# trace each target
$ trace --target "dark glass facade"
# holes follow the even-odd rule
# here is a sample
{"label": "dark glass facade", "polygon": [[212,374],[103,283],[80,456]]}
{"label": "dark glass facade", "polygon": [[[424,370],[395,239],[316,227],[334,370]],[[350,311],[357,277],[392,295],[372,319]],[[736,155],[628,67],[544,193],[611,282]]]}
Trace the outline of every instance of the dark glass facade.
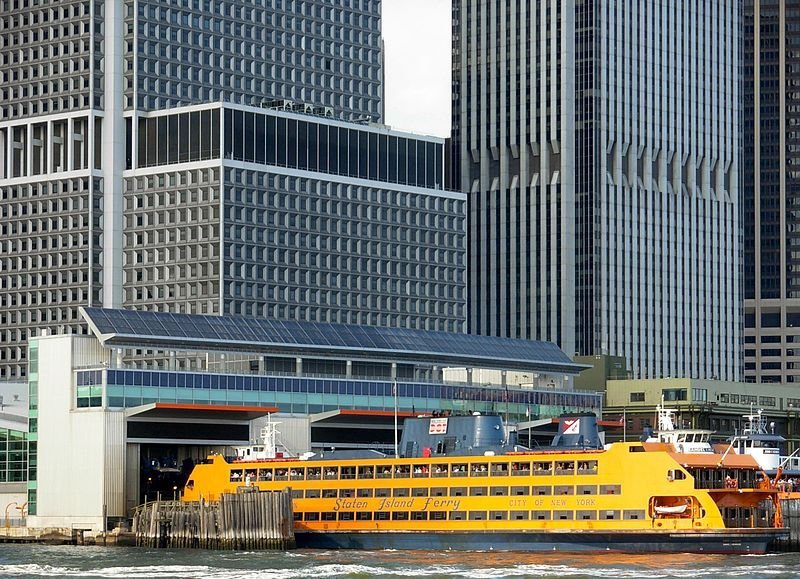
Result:
{"label": "dark glass facade", "polygon": [[[198,111],[138,119],[138,138],[137,164],[138,168],[206,160],[219,157],[220,153],[220,117],[219,109],[207,109]],[[126,160],[126,167],[131,170],[133,162],[129,153]]]}
{"label": "dark glass facade", "polygon": [[226,109],[224,115],[223,155],[228,159],[332,174],[362,179],[435,189],[443,189],[443,143],[404,137],[381,131],[342,126],[336,123],[318,122],[311,117],[305,119],[238,109]]}

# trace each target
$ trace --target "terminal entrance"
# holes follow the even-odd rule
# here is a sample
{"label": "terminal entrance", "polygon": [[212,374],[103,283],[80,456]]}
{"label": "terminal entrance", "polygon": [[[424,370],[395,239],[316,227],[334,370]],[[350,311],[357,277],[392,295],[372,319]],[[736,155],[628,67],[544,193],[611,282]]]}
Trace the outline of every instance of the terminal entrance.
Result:
{"label": "terminal entrance", "polygon": [[180,500],[182,490],[195,464],[205,459],[213,452],[229,455],[235,454],[235,447],[248,445],[250,441],[250,421],[277,410],[273,408],[220,406],[154,403],[128,410],[125,429],[127,442],[125,455],[126,475],[126,506],[129,510],[140,504],[157,500]]}

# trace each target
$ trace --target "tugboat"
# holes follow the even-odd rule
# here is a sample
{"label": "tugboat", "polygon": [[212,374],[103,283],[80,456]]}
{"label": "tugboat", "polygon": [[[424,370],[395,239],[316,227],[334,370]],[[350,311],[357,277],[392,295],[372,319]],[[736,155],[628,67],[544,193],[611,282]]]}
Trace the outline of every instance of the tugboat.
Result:
{"label": "tugboat", "polygon": [[677,424],[677,410],[664,407],[662,400],[662,405],[656,405],[656,418],[657,430],[650,436],[646,438],[646,442],[669,444],[679,453],[713,453],[714,449],[710,442],[710,438],[713,433],[712,430],[679,428]]}
{"label": "tugboat", "polygon": [[774,426],[769,427],[762,409],[754,413],[751,408],[751,413],[743,416],[746,422],[741,434],[735,433],[728,441],[732,446],[735,452],[752,456],[768,476],[775,477],[780,470],[782,474],[796,474],[800,475],[800,471],[793,473],[784,462],[788,457],[782,457],[780,452],[787,440],[782,436],[774,433]]}
{"label": "tugboat", "polygon": [[[305,459],[280,457],[255,459],[240,449],[237,457],[210,456],[205,463],[196,465],[182,494],[183,501],[212,501],[243,486],[265,490],[292,489],[296,545],[311,548],[491,550],[746,553],[764,553],[770,543],[789,534],[783,527],[778,493],[750,455],[682,454],[664,442],[616,443],[603,447],[594,414],[562,416],[552,446],[533,450],[520,445],[499,415],[427,416],[405,419],[398,457],[365,450],[359,455],[328,452]],[[735,482],[735,487],[724,484],[727,477]]]}

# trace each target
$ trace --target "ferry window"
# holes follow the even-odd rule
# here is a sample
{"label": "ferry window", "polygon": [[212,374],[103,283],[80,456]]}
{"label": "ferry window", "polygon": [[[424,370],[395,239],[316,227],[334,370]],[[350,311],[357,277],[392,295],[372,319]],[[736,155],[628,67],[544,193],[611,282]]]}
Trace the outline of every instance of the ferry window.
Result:
{"label": "ferry window", "polygon": [[413,469],[413,478],[425,478],[429,476],[430,469],[428,465],[415,465]]}
{"label": "ferry window", "polygon": [[453,477],[462,477],[467,476],[468,470],[468,466],[465,464],[453,464],[451,471]]}
{"label": "ferry window", "polygon": [[394,474],[395,478],[408,478],[410,475],[410,467],[407,465],[400,466],[396,466]]}
{"label": "ferry window", "polygon": [[502,486],[494,486],[492,487],[491,488],[491,496],[504,496],[508,495],[508,487]]}
{"label": "ferry window", "polygon": [[644,510],[624,510],[623,513],[623,520],[642,520],[645,518],[645,514]]}
{"label": "ferry window", "polygon": [[389,497],[391,493],[391,490],[387,488],[378,488],[376,489],[375,490],[375,497]]}
{"label": "ferry window", "polygon": [[355,496],[355,490],[353,489],[340,489],[339,493],[339,497],[342,498],[351,498]]}
{"label": "ferry window", "polygon": [[531,512],[531,520],[550,520],[551,516],[550,511],[535,510]]}
{"label": "ferry window", "polygon": [[552,486],[533,486],[531,494],[540,496],[545,495],[552,495]]}
{"label": "ferry window", "polygon": [[360,511],[356,513],[356,520],[363,521],[367,521],[372,520],[372,513],[370,512]]}
{"label": "ferry window", "polygon": [[600,493],[598,494],[605,495],[619,495],[621,492],[621,485],[600,485]]}
{"label": "ferry window", "polygon": [[299,499],[303,498],[304,495],[303,490],[293,489],[291,493],[293,499]]}
{"label": "ferry window", "polygon": [[443,487],[434,487],[430,489],[430,496],[439,497],[448,495],[447,494],[447,489]]}
{"label": "ferry window", "polygon": [[469,491],[469,495],[472,496],[486,496],[487,494],[487,488],[485,487],[470,487]]}
{"label": "ferry window", "polygon": [[333,467],[329,466],[325,467],[324,474],[324,479],[329,480],[333,480],[338,479],[338,467]]}
{"label": "ferry window", "polygon": [[554,485],[554,495],[574,495],[574,487],[570,485]]}
{"label": "ferry window", "polygon": [[597,461],[592,460],[590,461],[579,461],[577,467],[578,465],[578,474],[597,474]]}
{"label": "ferry window", "polygon": [[469,520],[486,520],[487,516],[486,511],[469,511],[468,516]]}
{"label": "ferry window", "polygon": [[352,512],[339,512],[338,520],[343,521],[350,521],[354,520],[354,513]]}
{"label": "ferry window", "polygon": [[344,479],[355,479],[355,467],[342,467],[341,470],[341,478]]}
{"label": "ferry window", "polygon": [[510,519],[513,520],[528,520],[529,516],[528,511],[511,511],[510,514]]}
{"label": "ferry window", "polygon": [[576,520],[597,520],[597,512],[592,510],[578,510],[576,513]]}
{"label": "ferry window", "polygon": [[320,468],[308,468],[307,473],[307,479],[310,480],[318,480],[320,477]]}
{"label": "ferry window", "polygon": [[290,479],[293,480],[303,480],[304,478],[305,469],[304,468],[300,468],[298,469],[294,468],[290,470]]}
{"label": "ferry window", "polygon": [[512,470],[512,475],[517,476],[530,475],[530,463],[526,462],[513,462],[511,466]]}
{"label": "ferry window", "polygon": [[450,496],[466,496],[467,492],[466,487],[451,487],[450,490]]}
{"label": "ferry window", "polygon": [[552,472],[552,462],[534,462],[532,470],[533,475],[550,475]]}
{"label": "ferry window", "polygon": [[395,497],[405,497],[409,496],[409,489],[407,488],[394,488],[393,491],[392,496]]}
{"label": "ferry window", "polygon": [[357,489],[357,496],[360,498],[371,498],[373,495],[373,489],[369,488],[359,488],[361,489]]}
{"label": "ferry window", "polygon": [[246,481],[256,481],[257,479],[257,474],[258,470],[256,469],[247,469],[244,476]]}
{"label": "ferry window", "polygon": [[686,473],[678,468],[673,470],[669,470],[667,474],[667,479],[671,481],[676,480],[686,480]]}
{"label": "ferry window", "polygon": [[389,518],[390,513],[386,511],[379,511],[381,512],[376,512],[374,515],[374,519],[377,520],[382,521],[389,520],[390,516]]}
{"label": "ferry window", "polygon": [[488,476],[488,465],[485,463],[474,463],[471,468],[471,476]]}
{"label": "ferry window", "polygon": [[322,520],[325,521],[335,521],[337,513],[335,512],[323,512],[322,515]]}
{"label": "ferry window", "polygon": [[572,461],[557,461],[555,467],[555,475],[567,475],[574,474],[575,470],[575,463]]}
{"label": "ferry window", "polygon": [[508,516],[506,511],[490,511],[489,515],[489,519],[492,520],[506,520]]}
{"label": "ferry window", "polygon": [[634,445],[628,448],[629,452],[634,453],[640,452],[644,452],[644,448],[640,445]]}
{"label": "ferry window", "polygon": [[553,512],[553,520],[573,520],[573,512],[564,510],[557,510]]}
{"label": "ferry window", "polygon": [[630,395],[630,402],[644,402],[645,400],[645,393],[643,392],[631,392]]}
{"label": "ferry window", "polygon": [[602,518],[605,520],[619,520],[620,516],[620,511],[616,510],[605,510],[607,511],[602,511]]}
{"label": "ferry window", "polygon": [[420,520],[427,520],[428,516],[427,518],[428,513],[425,511],[415,511],[411,513],[411,520],[419,521]]}
{"label": "ferry window", "polygon": [[370,479],[374,478],[373,475],[373,471],[372,467],[366,466],[368,467],[358,467],[358,479]]}
{"label": "ferry window", "polygon": [[508,465],[505,463],[492,463],[491,468],[491,472],[493,476],[506,476],[508,473]]}
{"label": "ferry window", "polygon": [[[463,511],[450,511],[448,514],[448,518],[451,520],[456,520],[460,521],[466,519],[466,513]],[[441,514],[443,515],[446,513],[442,512]]]}
{"label": "ferry window", "polygon": [[392,520],[396,520],[403,521],[409,520],[409,513],[404,511],[399,511],[397,512],[393,512],[392,515]]}
{"label": "ferry window", "polygon": [[323,489],[322,492],[322,498],[336,498],[337,496],[337,490],[335,489]]}
{"label": "ferry window", "polygon": [[431,477],[444,477],[448,476],[448,465],[444,464],[444,465],[437,464],[432,466]]}
{"label": "ferry window", "polygon": [[287,469],[275,469],[275,480],[287,480],[288,476]]}
{"label": "ferry window", "polygon": [[315,512],[308,512],[304,514],[304,520],[307,521],[318,521],[319,519],[319,513]]}
{"label": "ferry window", "polygon": [[376,470],[376,478],[391,478],[391,469],[388,465]]}
{"label": "ferry window", "polygon": [[578,485],[576,494],[581,495],[593,495],[597,494],[598,487],[595,485]]}
{"label": "ferry window", "polygon": [[411,496],[416,497],[427,497],[428,495],[428,488],[425,488],[421,487],[419,488],[413,488],[412,491]]}
{"label": "ferry window", "polygon": [[259,469],[258,472],[258,480],[261,481],[268,481],[272,480],[273,476],[273,474],[272,469]]}
{"label": "ferry window", "polygon": [[445,511],[434,511],[430,513],[430,520],[446,520],[447,518],[448,513]]}
{"label": "ferry window", "polygon": [[321,493],[320,489],[307,489],[305,492],[305,498],[320,498],[321,494]]}
{"label": "ferry window", "polygon": [[525,486],[514,486],[512,487],[511,488],[511,495],[518,496],[523,496],[528,494],[529,492],[529,487]]}
{"label": "ferry window", "polygon": [[304,515],[300,512],[295,512],[294,511],[293,516],[294,521],[302,521],[302,515]]}
{"label": "ferry window", "polygon": [[238,482],[242,480],[242,471],[243,470],[240,469],[236,470],[232,470],[230,476],[230,481],[233,482]]}

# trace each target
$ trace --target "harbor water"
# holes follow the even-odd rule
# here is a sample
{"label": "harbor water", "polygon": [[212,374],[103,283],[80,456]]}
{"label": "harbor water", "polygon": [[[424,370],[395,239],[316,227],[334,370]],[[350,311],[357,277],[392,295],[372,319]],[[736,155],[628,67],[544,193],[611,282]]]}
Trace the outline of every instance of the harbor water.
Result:
{"label": "harbor water", "polygon": [[650,578],[747,577],[800,577],[800,554],[792,553],[755,556],[681,555],[623,555],[615,554],[583,555],[482,552],[384,551],[347,551],[235,552],[192,550],[155,550],[139,548],[88,547],[0,544],[0,577],[175,578],[222,578],[226,579],[332,577],[455,577],[478,578],[531,577],[543,578],[646,577]]}

